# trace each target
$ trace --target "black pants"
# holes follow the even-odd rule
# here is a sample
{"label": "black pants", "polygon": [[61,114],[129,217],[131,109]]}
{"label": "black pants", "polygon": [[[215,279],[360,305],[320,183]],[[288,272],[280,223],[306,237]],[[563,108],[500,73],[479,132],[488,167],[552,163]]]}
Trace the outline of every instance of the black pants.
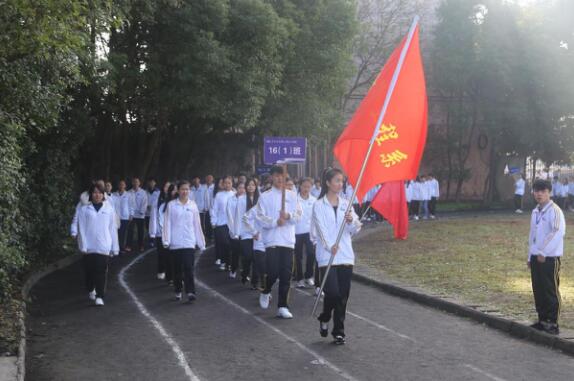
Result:
{"label": "black pants", "polygon": [[134,249],[134,229],[137,225],[137,231],[138,229],[137,236],[138,242],[137,248],[143,248],[144,234],[144,222],[145,222],[144,218],[133,218],[129,225],[128,230],[128,246]]}
{"label": "black pants", "polygon": [[109,255],[90,253],[84,255],[83,258],[85,273],[85,281],[86,289],[89,293],[95,289],[97,298],[104,298],[106,285]]}
{"label": "black pants", "polygon": [[[322,313],[318,319],[322,322],[328,322],[333,314],[333,321],[334,325],[332,331],[333,336],[341,335],[345,337],[344,324],[346,313],[347,302],[350,294],[351,282],[353,271],[353,266],[340,265],[338,266],[332,266],[328,275],[323,289],[325,294]],[[326,267],[321,267],[321,276],[324,278]]]}
{"label": "black pants", "polygon": [[255,287],[257,286],[259,277],[258,269],[255,262],[254,257],[253,243],[253,239],[244,239],[240,241],[240,251],[242,262],[242,271],[241,275],[244,282],[251,273],[251,284]]}
{"label": "black pants", "polygon": [[253,266],[252,285],[258,288],[258,284],[261,284],[261,288],[264,289],[266,282],[266,251],[254,250],[253,253],[253,258],[254,262]]}
{"label": "black pants", "polygon": [[[315,247],[311,241],[309,232],[302,234],[296,234],[295,253],[295,264],[296,262],[295,271],[295,279],[298,281],[311,278],[315,276]],[[303,273],[303,251],[305,251],[306,257],[305,273]]]}
{"label": "black pants", "polygon": [[118,231],[118,237],[120,252],[124,252],[125,251],[126,241],[127,232],[130,220],[120,220],[120,227]]}
{"label": "black pants", "polygon": [[429,202],[429,211],[430,215],[434,216],[436,212],[436,208],[437,198],[435,197],[431,197],[431,199]]}
{"label": "black pants", "polygon": [[220,226],[216,226],[214,230],[215,238],[215,245],[216,259],[220,259],[224,264],[229,254],[230,248],[230,243],[229,230],[227,225],[222,225]]}
{"label": "black pants", "polygon": [[521,209],[522,209],[522,196],[520,195],[515,194],[514,197],[514,206],[516,210]]}
{"label": "black pants", "polygon": [[236,272],[239,266],[239,261],[241,248],[240,244],[242,240],[236,239],[231,239],[230,237],[229,242],[230,250],[227,251],[227,258],[223,261],[228,265],[228,269],[232,272]]}
{"label": "black pants", "polygon": [[158,256],[157,269],[157,273],[166,273],[167,271],[167,267],[168,259],[167,261],[168,253],[168,249],[164,248],[163,245],[162,238],[160,237],[156,237],[155,240],[156,245],[156,249]]}
{"label": "black pants", "polygon": [[410,207],[411,205],[411,215],[418,217],[419,215],[420,201],[418,200],[411,200]]}
{"label": "black pants", "polygon": [[286,247],[271,247],[266,249],[266,271],[267,275],[266,282],[266,286],[263,292],[265,294],[270,293],[275,283],[279,278],[278,307],[288,307],[288,300],[293,264],[293,249]]}
{"label": "black pants", "polygon": [[206,240],[207,239],[212,239],[213,237],[213,228],[211,222],[210,214],[209,211],[207,211],[199,214],[202,222],[202,225]]}
{"label": "black pants", "polygon": [[558,324],[558,322],[561,306],[561,298],[559,290],[559,280],[561,261],[559,257],[546,257],[545,263],[539,263],[536,256],[531,256],[531,274],[532,286],[536,309],[540,321]]}
{"label": "black pants", "polygon": [[174,280],[174,288],[176,293],[182,292],[184,282],[185,286],[185,291],[187,294],[191,293],[195,293],[194,273],[195,259],[195,249],[191,249],[186,249],[169,250],[173,253],[174,265],[174,272],[173,276]]}

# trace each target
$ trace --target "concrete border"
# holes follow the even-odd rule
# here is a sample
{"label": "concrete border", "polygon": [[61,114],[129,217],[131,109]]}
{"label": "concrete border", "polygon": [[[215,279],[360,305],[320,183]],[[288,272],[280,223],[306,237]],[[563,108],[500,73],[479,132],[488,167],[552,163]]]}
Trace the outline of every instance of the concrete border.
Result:
{"label": "concrete border", "polygon": [[16,369],[15,372],[17,381],[24,381],[25,377],[26,355],[26,336],[25,313],[29,299],[29,293],[32,288],[39,280],[55,271],[66,267],[74,263],[82,258],[82,255],[77,253],[63,258],[53,263],[34,273],[28,277],[22,288],[21,293],[24,304],[24,311],[20,313],[18,318],[20,326],[20,338],[17,358],[15,364]]}
{"label": "concrete border", "polygon": [[376,288],[388,294],[413,301],[423,305],[462,317],[471,319],[477,322],[501,331],[513,337],[529,341],[549,347],[563,352],[574,357],[574,341],[542,332],[528,326],[506,318],[489,314],[468,306],[463,305],[418,291],[414,289],[410,289],[393,283],[377,280],[363,274],[355,272],[353,275],[353,280],[365,285]]}

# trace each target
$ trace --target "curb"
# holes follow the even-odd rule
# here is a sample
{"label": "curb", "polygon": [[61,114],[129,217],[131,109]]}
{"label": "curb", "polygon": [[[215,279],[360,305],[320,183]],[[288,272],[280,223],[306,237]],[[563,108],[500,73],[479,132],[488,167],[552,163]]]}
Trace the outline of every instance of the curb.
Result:
{"label": "curb", "polygon": [[559,350],[569,355],[574,356],[574,341],[552,335],[533,329],[528,326],[506,318],[491,315],[473,308],[455,303],[447,300],[432,296],[387,282],[376,280],[368,276],[355,272],[353,275],[353,280],[359,283],[376,288],[388,294],[402,298],[411,300],[419,304],[472,320],[503,332],[513,337],[549,347],[553,349]]}
{"label": "curb", "polygon": [[[29,293],[32,288],[39,280],[53,272],[66,267],[74,263],[82,258],[82,255],[77,254],[73,254],[48,265],[41,270],[31,275],[27,279],[22,288],[22,299],[25,304],[29,301]],[[18,349],[18,354],[16,362],[16,381],[24,381],[25,377],[26,341],[26,334],[25,317],[26,305],[23,310],[25,311],[20,313],[19,320],[20,328],[20,339]]]}

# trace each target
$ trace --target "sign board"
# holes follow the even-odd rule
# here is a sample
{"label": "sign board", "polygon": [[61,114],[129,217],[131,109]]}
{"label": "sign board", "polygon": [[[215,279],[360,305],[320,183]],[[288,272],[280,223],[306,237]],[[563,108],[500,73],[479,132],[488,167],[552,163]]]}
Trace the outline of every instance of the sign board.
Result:
{"label": "sign board", "polygon": [[264,137],[264,163],[268,165],[278,164],[299,163],[304,163],[306,159],[306,147],[307,145],[306,138],[298,137]]}
{"label": "sign board", "polygon": [[511,175],[514,174],[520,174],[521,172],[521,168],[519,167],[509,167],[509,172]]}
{"label": "sign board", "polygon": [[259,165],[257,166],[256,167],[256,174],[259,176],[270,173],[271,167],[270,165]]}

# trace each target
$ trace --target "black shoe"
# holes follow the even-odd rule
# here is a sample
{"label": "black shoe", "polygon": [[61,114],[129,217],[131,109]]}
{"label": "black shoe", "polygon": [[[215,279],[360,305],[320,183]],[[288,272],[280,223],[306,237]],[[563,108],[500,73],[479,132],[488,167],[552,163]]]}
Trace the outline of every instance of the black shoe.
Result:
{"label": "black shoe", "polygon": [[321,337],[327,337],[328,335],[328,323],[322,322],[320,320],[320,333]]}
{"label": "black shoe", "polygon": [[544,328],[541,322],[537,322],[529,326],[531,327],[531,328],[542,331],[543,329],[544,331]]}
{"label": "black shoe", "polygon": [[559,328],[557,324],[551,323],[546,323],[548,324],[544,324],[543,327],[544,332],[545,332],[552,335],[558,335],[559,333]]}
{"label": "black shoe", "polygon": [[334,338],[334,344],[337,345],[344,345],[346,342],[346,340],[344,336],[340,335],[336,335]]}
{"label": "black shoe", "polygon": [[196,300],[197,298],[197,296],[193,293],[188,293],[187,295],[189,303],[190,302],[192,302]]}

